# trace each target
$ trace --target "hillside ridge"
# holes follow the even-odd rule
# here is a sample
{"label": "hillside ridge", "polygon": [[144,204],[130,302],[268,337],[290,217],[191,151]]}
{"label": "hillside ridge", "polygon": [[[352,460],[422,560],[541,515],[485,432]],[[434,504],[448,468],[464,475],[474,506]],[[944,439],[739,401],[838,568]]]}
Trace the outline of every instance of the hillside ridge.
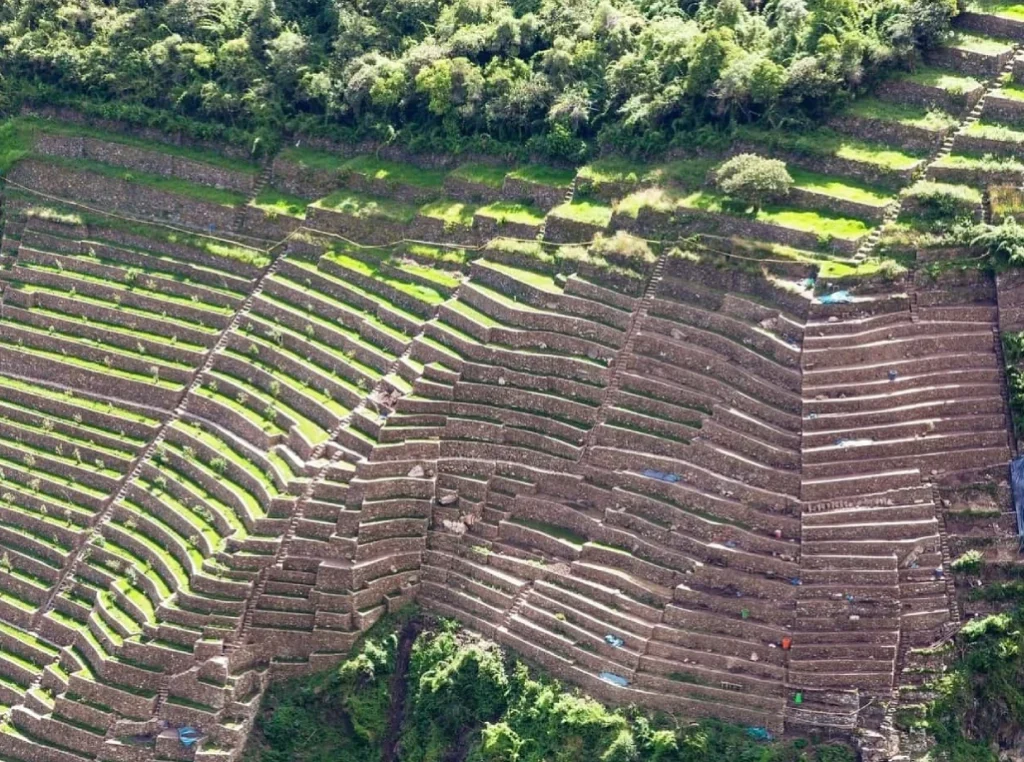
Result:
{"label": "hillside ridge", "polygon": [[[335,667],[372,623],[412,601],[461,622],[600,700],[785,733],[828,732],[855,739],[869,761],[920,752],[919,718],[945,668],[940,646],[991,605],[969,591],[982,570],[1015,563],[1019,547],[1006,466],[1016,453],[1018,359],[1002,343],[1021,326],[1020,278],[984,244],[1020,206],[1018,47],[1024,23],[998,11],[960,14],[956,42],[931,54],[927,68],[892,79],[825,131],[772,135],[747,127],[735,146],[638,165],[608,156],[577,168],[356,150],[310,139],[258,162],[59,110],[29,110],[3,126],[3,237],[0,246],[0,755],[17,760],[237,759],[270,680]],[[792,187],[765,203],[730,197],[715,177],[725,160],[750,153],[782,159]],[[185,752],[175,729],[199,727],[204,741]]]}

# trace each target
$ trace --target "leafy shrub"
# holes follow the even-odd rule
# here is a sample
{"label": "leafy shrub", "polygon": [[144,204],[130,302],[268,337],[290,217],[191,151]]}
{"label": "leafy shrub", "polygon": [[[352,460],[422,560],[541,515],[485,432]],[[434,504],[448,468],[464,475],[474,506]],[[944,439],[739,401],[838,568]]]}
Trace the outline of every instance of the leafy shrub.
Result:
{"label": "leafy shrub", "polygon": [[929,181],[918,181],[901,192],[904,199],[913,201],[927,212],[930,217],[949,219],[973,214],[982,202],[981,194],[975,189],[968,186]]}
{"label": "leafy shrub", "polygon": [[1022,368],[1024,364],[1024,332],[1017,333],[1003,333],[1002,339],[1009,400],[1009,406],[1016,436],[1020,438],[1024,433],[1024,372]]}
{"label": "leafy shrub", "polygon": [[646,241],[621,230],[608,237],[600,233],[596,234],[590,247],[590,256],[596,256],[615,266],[642,271],[656,262],[657,258]]}
{"label": "leafy shrub", "polygon": [[390,679],[394,670],[398,636],[393,630],[395,619],[387,617],[372,629],[352,656],[337,669],[324,672],[308,679],[297,679],[275,685],[267,694],[254,733],[258,749],[251,749],[246,758],[249,762],[334,762],[343,758],[347,762],[378,762],[380,758],[379,746],[386,732],[390,702]]}
{"label": "leafy shrub", "polygon": [[950,669],[931,685],[937,696],[927,710],[926,725],[934,739],[934,758],[950,762],[995,762],[1001,757],[989,742],[1014,743],[1024,722],[1024,635],[1024,609],[1013,610],[968,621],[959,632],[955,660]]}
{"label": "leafy shrub", "polygon": [[721,192],[759,208],[765,204],[780,199],[788,194],[793,182],[784,162],[776,159],[770,159],[754,154],[740,154],[729,159],[720,165],[713,173],[715,184]]}
{"label": "leafy shrub", "polygon": [[989,198],[993,217],[997,219],[1024,214],[1024,192],[1019,187],[998,185],[989,187]]}
{"label": "leafy shrub", "polygon": [[953,571],[961,573],[977,573],[981,569],[982,554],[978,551],[973,549],[967,551],[951,562],[950,567]]}
{"label": "leafy shrub", "polygon": [[1024,225],[1018,224],[1014,217],[1008,217],[998,225],[982,224],[960,228],[955,233],[960,242],[984,249],[994,265],[1024,266]]}
{"label": "leafy shrub", "polygon": [[908,267],[893,259],[885,259],[878,265],[878,273],[883,279],[891,281],[895,280],[906,275],[908,271]]}
{"label": "leafy shrub", "polygon": [[601,268],[608,267],[608,262],[592,250],[580,245],[561,246],[557,251],[557,257],[561,272],[571,272],[577,270],[580,264],[589,264]]}

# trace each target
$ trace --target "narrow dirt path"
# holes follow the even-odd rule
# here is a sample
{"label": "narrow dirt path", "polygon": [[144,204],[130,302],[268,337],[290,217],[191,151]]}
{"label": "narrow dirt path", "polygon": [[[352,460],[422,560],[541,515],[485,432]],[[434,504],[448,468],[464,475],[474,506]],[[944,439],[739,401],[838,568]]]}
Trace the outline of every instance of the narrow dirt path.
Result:
{"label": "narrow dirt path", "polygon": [[394,671],[390,681],[390,690],[391,702],[389,710],[387,731],[382,743],[381,762],[395,762],[398,744],[407,708],[408,672],[412,646],[422,628],[422,622],[412,618],[404,627],[400,635]]}

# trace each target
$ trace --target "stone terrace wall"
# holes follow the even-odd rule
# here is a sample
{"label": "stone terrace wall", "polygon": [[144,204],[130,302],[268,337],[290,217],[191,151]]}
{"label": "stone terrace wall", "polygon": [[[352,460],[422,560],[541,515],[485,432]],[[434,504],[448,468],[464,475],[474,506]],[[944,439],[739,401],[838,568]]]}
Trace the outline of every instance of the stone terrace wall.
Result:
{"label": "stone terrace wall", "polygon": [[938,148],[946,133],[933,131],[872,119],[864,119],[849,115],[843,115],[832,120],[832,124],[856,134],[859,138],[870,141],[900,146],[907,150],[932,151]]}
{"label": "stone terrace wall", "polygon": [[23,108],[23,113],[53,120],[81,124],[97,129],[160,143],[197,148],[210,151],[234,158],[247,160],[251,158],[250,152],[242,148],[221,142],[197,140],[182,133],[168,132],[154,128],[132,125],[125,122],[89,116],[69,108],[39,105]]}
{"label": "stone terrace wall", "polygon": [[42,134],[37,139],[33,148],[37,153],[68,158],[84,158],[143,172],[182,179],[190,182],[238,191],[247,194],[252,191],[257,174],[236,171],[172,154],[92,138]]}
{"label": "stone terrace wall", "polygon": [[234,210],[228,207],[192,200],[176,194],[164,192],[134,183],[88,172],[72,172],[37,160],[23,160],[17,164],[10,174],[11,181],[59,198],[71,198],[84,203],[97,204],[110,210],[146,216],[159,220],[185,225],[199,230],[232,231],[235,219]]}
{"label": "stone terrace wall", "polygon": [[772,242],[805,250],[818,250],[824,243],[831,251],[848,255],[856,252],[860,239],[829,238],[825,240],[812,233],[744,218],[722,215],[695,209],[681,209],[674,214],[662,212],[649,208],[641,208],[635,218],[627,214],[615,213],[612,218],[610,230],[624,230],[644,238],[670,240],[674,238],[697,233],[725,236],[737,236]]}
{"label": "stone terrace wall", "polygon": [[[666,278],[643,322],[633,320],[645,282],[595,284],[570,277],[563,294],[542,293],[524,280],[511,290],[533,313],[505,303],[486,312],[499,326],[483,325],[447,306],[417,312],[429,325],[414,364],[398,365],[413,394],[384,387],[400,404],[373,404],[363,424],[377,440],[345,458],[358,464],[351,481],[315,493],[300,521],[309,532],[271,573],[256,619],[264,637],[245,658],[285,657],[272,668],[280,676],[337,662],[361,630],[417,593],[428,554],[448,555],[451,565],[434,583],[460,586],[473,610],[451,607],[470,624],[529,655],[564,646],[553,633],[532,639],[507,628],[516,607],[513,591],[498,588],[516,574],[544,592],[532,598],[531,622],[564,621],[568,639],[588,644],[586,626],[551,616],[559,581],[579,585],[581,599],[619,586],[630,591],[599,612],[629,638],[644,637],[660,651],[621,651],[598,642],[595,651],[580,647],[579,660],[544,662],[550,671],[615,703],[638,700],[660,707],[779,727],[787,679],[771,669],[787,666],[788,656],[772,646],[790,622],[794,592],[786,576],[800,547],[792,533],[803,507],[796,496],[802,467],[803,376],[795,370],[812,310],[805,295],[764,275],[758,263],[712,262],[672,256],[660,272]],[[229,229],[238,223],[237,211],[87,172],[68,172],[41,161],[25,160],[12,173],[13,180],[41,191],[200,228]],[[650,385],[673,389],[677,397],[650,396],[652,409],[688,414],[686,436],[652,436],[640,426],[613,423],[593,442],[590,434],[609,419],[603,384],[613,385],[621,367]],[[671,679],[670,665],[696,670],[685,648],[736,679],[703,686]],[[999,283],[1009,323],[1024,326],[1024,280],[1011,273]],[[625,666],[642,675],[644,692],[624,693],[596,679],[597,671]],[[173,694],[209,705],[214,699],[207,682],[178,674]],[[964,272],[941,284],[983,302],[992,298],[983,280]],[[490,552],[491,586],[470,578],[471,540]],[[109,387],[115,395],[170,408],[174,400],[126,385]],[[583,547],[514,520],[525,519],[579,532],[592,542]],[[654,462],[676,481],[643,475],[658,493],[622,499]],[[702,506],[752,513],[742,524],[704,520]],[[275,502],[265,499],[283,537],[294,493]],[[85,155],[87,140],[43,142],[60,155]],[[164,717],[204,723],[203,710],[175,705]],[[635,221],[654,230],[686,222],[651,215]],[[702,378],[697,388],[672,387],[670,373]],[[342,215],[313,211],[310,220],[343,226]],[[481,309],[491,297],[480,293],[459,300]],[[836,351],[870,351],[855,339],[846,348],[840,335]],[[666,415],[650,419],[677,432],[683,427]],[[416,313],[417,305],[385,292],[386,299]],[[943,339],[936,352],[953,354],[958,343]],[[605,450],[605,458],[586,459],[587,448]],[[219,418],[213,404],[192,412]],[[128,152],[142,168],[152,157]],[[467,292],[485,268],[477,262]],[[638,395],[641,384],[612,391]],[[462,333],[440,331],[443,319]],[[708,552],[698,568],[687,560]],[[366,238],[374,231],[360,228],[353,237]],[[701,621],[723,629],[701,632]],[[661,364],[662,376],[644,371]],[[497,410],[495,419],[474,414]],[[581,610],[595,601],[573,601]],[[711,698],[701,703],[690,690]],[[943,304],[936,295],[925,306]]]}
{"label": "stone terrace wall", "polygon": [[999,330],[1004,333],[1024,331],[1024,271],[1018,270],[1008,270],[999,274],[996,279],[999,310]]}

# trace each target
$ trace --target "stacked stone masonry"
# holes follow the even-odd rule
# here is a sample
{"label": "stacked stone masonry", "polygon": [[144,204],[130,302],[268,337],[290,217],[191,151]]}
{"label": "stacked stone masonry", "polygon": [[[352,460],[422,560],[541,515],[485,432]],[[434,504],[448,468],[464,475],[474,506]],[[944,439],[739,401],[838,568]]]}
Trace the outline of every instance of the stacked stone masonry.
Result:
{"label": "stacked stone masonry", "polygon": [[[641,286],[623,289],[584,270],[556,282],[479,255],[457,287],[409,289],[314,240],[292,241],[245,258],[223,256],[190,240],[115,223],[57,221],[25,210],[0,244],[0,546],[0,701],[11,730],[0,735],[0,756],[24,761],[157,760],[181,753],[165,725],[201,728],[197,760],[236,759],[268,680],[334,666],[372,622],[412,600],[460,620],[604,701],[639,704],[692,717],[712,716],[771,730],[878,728],[900,685],[907,651],[939,640],[958,616],[936,489],[1003,476],[1010,455],[994,329],[999,318],[993,282],[968,275],[889,288],[846,305],[822,305],[772,276],[665,254]],[[199,231],[240,229],[233,210],[27,159],[11,175],[21,187]],[[50,144],[51,152],[95,157],[96,144]],[[332,213],[311,214],[307,227],[331,233]],[[282,227],[257,236],[278,240],[295,228]],[[318,180],[292,168],[297,185]],[[560,199],[534,198],[545,209]]]}

